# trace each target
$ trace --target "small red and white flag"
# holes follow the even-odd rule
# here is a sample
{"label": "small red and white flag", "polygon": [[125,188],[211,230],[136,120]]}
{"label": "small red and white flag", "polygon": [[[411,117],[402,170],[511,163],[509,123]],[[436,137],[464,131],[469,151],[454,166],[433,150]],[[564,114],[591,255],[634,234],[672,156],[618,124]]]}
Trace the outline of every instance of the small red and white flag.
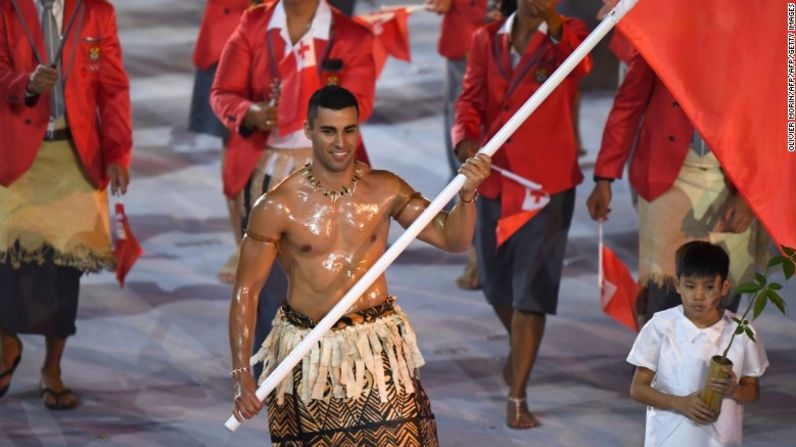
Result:
{"label": "small red and white flag", "polygon": [[306,115],[306,107],[312,94],[322,86],[318,75],[316,54],[314,40],[312,33],[306,33],[292,49],[288,49],[285,55],[279,64],[279,72],[282,80],[281,95],[287,98],[296,98],[288,101],[280,101],[278,107],[278,131],[280,136],[284,136],[302,129]]}
{"label": "small red and white flag", "polygon": [[119,200],[115,205],[114,228],[114,236],[115,240],[114,249],[114,255],[116,263],[116,277],[121,287],[124,287],[125,277],[138,259],[143,253],[143,249],[131,230],[128,219],[126,215],[123,203]]}
{"label": "small red and white flag", "polygon": [[408,62],[412,59],[409,39],[408,18],[412,12],[424,9],[423,5],[411,5],[391,8],[356,16],[354,20],[370,29],[374,37],[373,54],[377,78],[380,74],[389,56]]}
{"label": "small red and white flag", "polygon": [[506,178],[511,180],[524,190],[524,194],[520,196],[508,193],[504,194],[504,198],[518,197],[522,201],[516,200],[512,200],[508,203],[503,203],[504,210],[503,215],[498,221],[496,230],[497,246],[500,246],[522,227],[527,222],[542,210],[550,201],[550,195],[543,189],[541,185],[505,169],[493,165],[492,168]]}
{"label": "small red and white flag", "polygon": [[603,225],[601,221],[599,228],[598,282],[600,291],[600,299],[603,312],[621,324],[637,332],[639,328],[636,318],[635,307],[640,289],[627,267],[616,255],[611,249],[604,245],[603,238]]}

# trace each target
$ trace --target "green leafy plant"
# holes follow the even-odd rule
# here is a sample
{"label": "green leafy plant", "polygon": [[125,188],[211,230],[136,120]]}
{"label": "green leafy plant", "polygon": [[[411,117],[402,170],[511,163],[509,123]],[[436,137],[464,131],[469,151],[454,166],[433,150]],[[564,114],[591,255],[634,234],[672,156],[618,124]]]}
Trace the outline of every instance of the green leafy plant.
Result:
{"label": "green leafy plant", "polygon": [[783,314],[787,314],[787,306],[784,300],[780,295],[778,291],[782,289],[782,284],[769,280],[769,274],[774,267],[781,266],[786,281],[793,277],[796,270],[796,252],[793,248],[781,246],[783,255],[772,256],[769,260],[763,273],[756,273],[754,281],[741,284],[735,289],[737,293],[745,294],[746,293],[753,294],[745,311],[740,318],[732,317],[737,326],[720,358],[724,362],[736,336],[744,334],[749,337],[752,341],[756,342],[755,335],[749,324],[748,315],[752,312],[751,320],[756,320],[770,302]]}

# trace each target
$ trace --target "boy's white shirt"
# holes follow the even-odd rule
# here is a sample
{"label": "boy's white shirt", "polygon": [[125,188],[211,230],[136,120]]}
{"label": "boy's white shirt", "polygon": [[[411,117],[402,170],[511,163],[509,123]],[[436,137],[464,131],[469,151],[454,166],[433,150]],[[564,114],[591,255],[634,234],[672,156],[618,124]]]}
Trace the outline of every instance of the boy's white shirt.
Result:
{"label": "boy's white shirt", "polygon": [[[642,328],[627,358],[628,363],[655,371],[652,387],[664,393],[679,396],[689,395],[702,389],[711,357],[720,354],[726,346],[736,326],[731,318],[735,316],[731,311],[725,311],[723,318],[711,327],[699,328],[684,315],[682,305],[659,312]],[[724,398],[719,418],[714,424],[698,425],[681,414],[648,406],[646,418],[645,447],[678,446],[742,446],[742,430],[743,408],[734,399]],[[733,368],[737,377],[759,377],[764,373],[769,364],[760,335],[755,331],[757,343],[753,342],[746,335],[737,336],[727,357],[733,361]]]}

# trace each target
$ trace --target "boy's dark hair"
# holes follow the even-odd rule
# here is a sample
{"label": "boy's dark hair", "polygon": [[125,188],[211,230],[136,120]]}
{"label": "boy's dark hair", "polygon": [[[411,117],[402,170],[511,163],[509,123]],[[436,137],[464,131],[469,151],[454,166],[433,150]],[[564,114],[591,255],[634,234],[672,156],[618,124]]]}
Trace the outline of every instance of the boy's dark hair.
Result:
{"label": "boy's dark hair", "polygon": [[317,90],[310,98],[307,111],[307,117],[310,127],[312,127],[313,121],[318,116],[318,109],[322,108],[334,110],[342,110],[351,107],[355,107],[358,117],[359,113],[358,103],[355,96],[348,90],[342,87],[335,85],[328,85]]}
{"label": "boy's dark hair", "polygon": [[727,277],[728,273],[730,260],[726,252],[720,247],[711,243],[703,241],[691,241],[680,246],[675,253],[675,258],[676,276],[679,278],[683,276],[696,277],[714,277],[719,274],[723,282]]}

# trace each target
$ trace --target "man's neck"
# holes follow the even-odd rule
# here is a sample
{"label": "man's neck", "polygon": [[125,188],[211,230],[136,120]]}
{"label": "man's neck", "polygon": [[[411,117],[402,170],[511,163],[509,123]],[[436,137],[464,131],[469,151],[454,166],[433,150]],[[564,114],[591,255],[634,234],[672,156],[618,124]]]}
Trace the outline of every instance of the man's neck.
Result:
{"label": "man's neck", "polygon": [[522,54],[524,51],[531,37],[536,31],[542,22],[542,18],[526,14],[522,14],[521,11],[517,11],[514,20],[512,28],[510,31],[512,45],[518,53]]}
{"label": "man's neck", "polygon": [[288,31],[291,41],[294,45],[305,34],[310,27],[320,0],[282,0],[286,16]]}
{"label": "man's neck", "polygon": [[357,167],[356,165],[356,161],[352,161],[351,165],[340,171],[327,170],[320,162],[313,162],[312,167],[313,174],[320,183],[323,188],[334,191],[338,191],[345,186],[349,185]]}

